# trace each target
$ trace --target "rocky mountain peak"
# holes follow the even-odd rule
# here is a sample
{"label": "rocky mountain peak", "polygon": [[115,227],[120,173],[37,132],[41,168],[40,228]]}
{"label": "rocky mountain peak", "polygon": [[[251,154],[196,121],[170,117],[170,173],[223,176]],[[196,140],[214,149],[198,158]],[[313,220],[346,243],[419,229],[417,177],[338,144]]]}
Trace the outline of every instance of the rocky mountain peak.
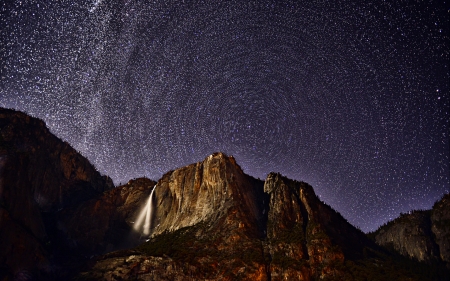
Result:
{"label": "rocky mountain peak", "polygon": [[246,220],[248,225],[258,225],[261,218],[261,207],[258,198],[262,196],[262,189],[263,183],[245,174],[232,156],[228,156],[223,153],[214,153],[200,162],[186,166],[166,174],[158,182],[155,188],[155,214],[152,233],[156,235],[168,231],[174,231],[181,228],[194,225],[201,222],[213,223],[223,216],[236,211]]}

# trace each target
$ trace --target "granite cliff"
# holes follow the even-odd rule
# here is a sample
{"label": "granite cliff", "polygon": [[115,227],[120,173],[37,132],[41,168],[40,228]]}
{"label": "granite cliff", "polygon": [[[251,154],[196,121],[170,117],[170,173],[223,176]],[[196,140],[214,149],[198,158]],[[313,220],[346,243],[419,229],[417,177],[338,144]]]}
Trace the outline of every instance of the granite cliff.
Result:
{"label": "granite cliff", "polygon": [[[67,144],[51,134],[42,121],[12,110],[0,109],[0,280],[216,280],[446,280],[449,271],[430,272],[425,265],[396,255],[376,244],[315,195],[313,188],[306,183],[291,180],[277,173],[270,173],[263,182],[245,174],[232,156],[215,153],[196,163],[169,172],[156,182],[145,178],[130,180],[127,184],[113,188],[110,178],[100,175],[88,161]],[[436,237],[430,251],[434,255],[440,255],[443,261],[448,255],[448,198],[435,204],[434,211],[426,222]],[[141,213],[148,213],[149,234],[141,233],[142,229],[136,228]],[[428,244],[415,243],[418,248]]]}
{"label": "granite cliff", "polygon": [[113,252],[97,257],[88,268],[76,276],[81,280],[127,280],[131,279],[150,280],[445,280],[447,272],[429,273],[424,265],[393,255],[373,242],[363,233],[351,225],[338,213],[317,198],[311,185],[289,179],[277,173],[270,173],[263,182],[245,174],[233,158],[221,153],[215,153],[202,161],[167,173],[157,182],[152,199],[152,226],[148,241],[133,249]]}
{"label": "granite cliff", "polygon": [[309,280],[328,278],[343,278],[347,275],[343,267],[345,258],[362,258],[363,248],[373,246],[363,233],[353,227],[337,213],[320,201],[314,193],[312,187],[305,183],[293,181],[275,173],[269,174],[265,182],[253,178],[245,174],[233,158],[221,153],[215,153],[202,161],[165,174],[155,186],[153,227],[151,231],[151,240],[131,252],[125,251],[107,255],[99,259],[90,272],[86,272],[81,275],[85,279],[132,278],[138,277],[147,280],[162,280],[174,278],[181,280],[199,279],[222,280],[284,280],[288,279]]}
{"label": "granite cliff", "polygon": [[391,248],[403,255],[422,261],[431,262],[445,262],[450,269],[450,194],[446,194],[442,199],[436,202],[431,210],[423,211],[415,211],[405,214],[381,227],[370,236],[373,236],[377,244]]}

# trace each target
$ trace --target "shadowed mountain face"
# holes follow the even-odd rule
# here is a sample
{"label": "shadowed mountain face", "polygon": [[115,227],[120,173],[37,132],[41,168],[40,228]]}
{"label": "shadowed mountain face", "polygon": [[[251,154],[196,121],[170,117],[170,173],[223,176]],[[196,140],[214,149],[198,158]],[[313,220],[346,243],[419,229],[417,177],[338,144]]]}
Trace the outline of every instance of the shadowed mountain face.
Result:
{"label": "shadowed mountain face", "polygon": [[339,214],[318,199],[311,186],[305,183],[293,181],[276,174],[269,174],[263,187],[269,198],[267,232],[268,243],[273,260],[272,264],[272,275],[288,278],[294,278],[299,275],[291,270],[283,267],[286,259],[296,263],[300,261],[308,266],[303,266],[302,272],[310,271],[308,275],[318,278],[323,278],[327,276],[343,277],[346,275],[336,268],[336,264],[343,264],[345,259],[362,258],[363,248],[373,246],[367,239],[364,234],[352,226]]}
{"label": "shadowed mountain face", "polygon": [[[66,143],[51,134],[42,121],[12,110],[0,109],[0,276],[34,276],[44,278],[57,275],[63,263],[96,253],[100,253],[119,245],[125,241],[114,234],[115,230],[125,229],[129,234],[129,227],[124,225],[127,217],[134,214],[135,208],[127,209],[129,205],[137,206],[147,193],[146,187],[155,185],[150,180],[133,181],[127,186],[114,189],[111,179],[100,175],[89,162]],[[137,185],[136,190],[131,189]]]}
{"label": "shadowed mountain face", "polygon": [[64,239],[64,233],[70,231],[57,224],[52,218],[56,216],[60,210],[73,207],[88,199],[92,198],[113,187],[112,182],[109,178],[101,176],[89,162],[66,143],[51,134],[42,121],[28,116],[22,113],[10,110],[0,109],[0,261],[3,270],[10,273],[27,275],[34,274],[27,271],[38,269],[42,272],[50,272],[54,270],[50,261],[54,245],[52,238],[57,233],[62,235],[60,239]]}
{"label": "shadowed mountain face", "polygon": [[[434,275],[417,273],[418,264],[393,255],[374,243],[330,207],[318,199],[310,185],[292,180],[272,172],[263,182],[245,174],[232,156],[221,153],[212,154],[200,162],[168,172],[157,182],[144,178],[132,180],[114,189],[109,178],[100,175],[86,159],[50,133],[43,122],[19,112],[0,109],[0,279],[55,280],[72,278],[86,280],[315,280],[441,280],[448,273],[440,271]],[[433,233],[444,232],[435,242],[439,246],[448,242],[445,237],[447,208],[445,202],[437,204],[431,220],[442,222],[432,224]],[[140,214],[147,213],[149,234],[137,232]]]}

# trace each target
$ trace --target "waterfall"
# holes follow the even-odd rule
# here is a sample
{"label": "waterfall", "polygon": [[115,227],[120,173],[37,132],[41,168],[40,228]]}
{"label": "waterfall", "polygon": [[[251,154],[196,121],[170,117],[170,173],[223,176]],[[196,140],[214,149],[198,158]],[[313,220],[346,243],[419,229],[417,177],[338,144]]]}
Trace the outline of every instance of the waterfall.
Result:
{"label": "waterfall", "polygon": [[140,213],[136,222],[135,223],[133,228],[137,231],[142,233],[147,236],[150,234],[151,224],[151,219],[153,207],[152,208],[153,195],[156,185],[155,185],[152,190],[150,194],[147,202],[145,206]]}

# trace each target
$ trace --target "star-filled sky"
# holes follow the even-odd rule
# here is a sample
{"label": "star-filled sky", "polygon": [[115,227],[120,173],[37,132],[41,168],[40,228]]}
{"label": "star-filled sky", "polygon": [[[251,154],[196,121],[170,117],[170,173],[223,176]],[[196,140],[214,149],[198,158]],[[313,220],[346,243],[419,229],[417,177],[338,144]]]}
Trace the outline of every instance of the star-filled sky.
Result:
{"label": "star-filled sky", "polygon": [[280,172],[287,177],[310,183],[321,198],[363,231],[373,230],[383,223],[413,209],[426,209],[450,189],[449,162],[449,10],[447,1],[400,1],[396,0],[350,1],[105,1],[100,0],[80,1],[65,0],[49,1],[22,0],[1,2],[1,79],[0,106],[17,109],[43,119],[54,134],[67,141],[91,161],[101,173],[111,176],[116,184],[141,176],[158,179],[169,170],[202,160],[211,153],[221,151],[234,156],[246,173],[263,180],[270,171]]}

